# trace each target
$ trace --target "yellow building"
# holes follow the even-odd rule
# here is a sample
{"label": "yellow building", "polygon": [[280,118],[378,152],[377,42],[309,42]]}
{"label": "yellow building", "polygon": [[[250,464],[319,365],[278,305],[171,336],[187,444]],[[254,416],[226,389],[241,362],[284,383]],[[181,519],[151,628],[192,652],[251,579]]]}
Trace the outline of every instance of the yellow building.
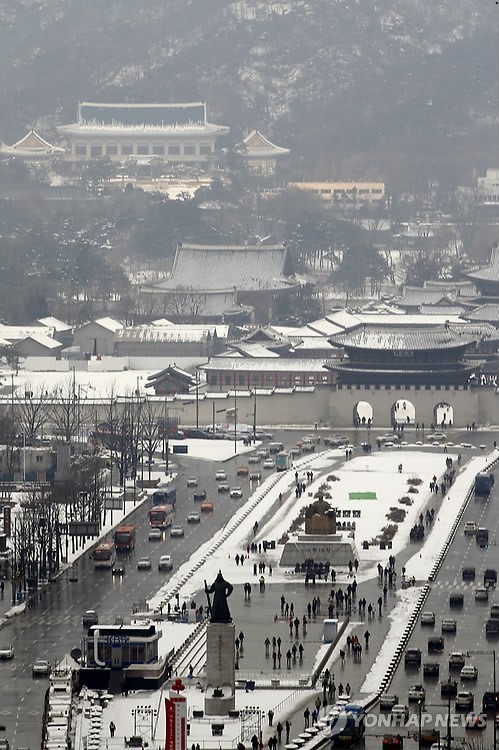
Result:
{"label": "yellow building", "polygon": [[372,182],[346,181],[344,182],[290,182],[287,188],[294,189],[304,190],[321,198],[326,201],[347,203],[375,203],[385,201],[385,184],[382,182]]}

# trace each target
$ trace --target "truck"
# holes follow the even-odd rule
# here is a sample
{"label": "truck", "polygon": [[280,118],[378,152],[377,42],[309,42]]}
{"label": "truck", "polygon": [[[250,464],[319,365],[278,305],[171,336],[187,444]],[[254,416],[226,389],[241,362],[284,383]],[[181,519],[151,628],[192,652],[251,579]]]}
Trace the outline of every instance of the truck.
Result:
{"label": "truck", "polygon": [[474,492],[475,496],[489,497],[491,491],[494,484],[494,475],[490,473],[480,472],[475,477],[474,488]]}
{"label": "truck", "polygon": [[165,505],[170,505],[175,506],[176,502],[176,487],[161,487],[154,491],[152,495],[152,506]]}
{"label": "truck", "polygon": [[291,453],[286,451],[282,451],[276,454],[275,460],[276,470],[278,472],[285,471],[293,467],[293,457]]}

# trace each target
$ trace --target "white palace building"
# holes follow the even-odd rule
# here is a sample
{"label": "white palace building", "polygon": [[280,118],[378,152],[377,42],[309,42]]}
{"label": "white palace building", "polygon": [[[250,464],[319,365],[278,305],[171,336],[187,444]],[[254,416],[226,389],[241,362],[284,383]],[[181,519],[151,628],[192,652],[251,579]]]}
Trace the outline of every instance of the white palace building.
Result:
{"label": "white palace building", "polygon": [[206,116],[206,102],[158,104],[126,103],[103,103],[81,102],[78,106],[77,123],[59,126],[58,130],[70,144],[70,160],[84,161],[105,156],[120,162],[136,160],[142,163],[156,157],[162,161],[181,163],[208,163],[214,159],[216,139],[229,131],[229,127],[208,122]]}

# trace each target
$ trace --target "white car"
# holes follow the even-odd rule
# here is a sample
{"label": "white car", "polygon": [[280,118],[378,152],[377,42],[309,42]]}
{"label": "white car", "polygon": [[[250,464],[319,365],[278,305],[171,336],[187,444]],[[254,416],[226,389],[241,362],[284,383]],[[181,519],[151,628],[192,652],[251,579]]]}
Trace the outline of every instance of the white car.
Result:
{"label": "white car", "polygon": [[266,469],[274,469],[275,467],[275,463],[274,459],[266,458],[263,463],[263,468]]}
{"label": "white car", "polygon": [[0,644],[0,659],[3,660],[9,660],[14,658],[14,649],[13,645],[9,645],[1,646]]}
{"label": "white car", "polygon": [[250,471],[249,475],[249,479],[253,481],[257,481],[261,480],[261,472],[259,471]]}
{"label": "white car", "polygon": [[467,535],[475,535],[475,534],[478,529],[478,525],[476,522],[470,521],[465,523],[464,528],[464,534]]}
{"label": "white car", "polygon": [[49,676],[51,671],[50,663],[44,659],[39,659],[33,663],[32,668],[32,676]]}
{"label": "white car", "polygon": [[484,587],[485,586],[480,586],[475,589],[475,600],[478,601],[488,601],[489,597],[489,593],[488,588]]}
{"label": "white car", "polygon": [[240,487],[234,487],[230,489],[230,497],[233,498],[242,498],[243,495],[242,490]]}
{"label": "white car", "polygon": [[455,700],[455,705],[456,709],[473,709],[474,703],[474,696],[472,692],[466,691],[461,691],[457,693]]}
{"label": "white car", "polygon": [[183,537],[184,535],[184,530],[182,525],[178,524],[171,526],[170,533],[170,537]]}
{"label": "white car", "polygon": [[163,555],[159,558],[158,565],[158,571],[165,571],[172,570],[173,568],[173,564],[172,559],[170,555]]}
{"label": "white car", "polygon": [[401,704],[395,704],[391,710],[391,715],[393,720],[407,720],[409,715],[409,709],[407,705]]}
{"label": "white car", "polygon": [[227,475],[225,471],[221,470],[219,470],[218,472],[217,470],[215,477],[216,481],[224,481],[227,479]]}
{"label": "white car", "polygon": [[197,477],[189,477],[187,480],[187,487],[197,487],[198,485],[198,481]]}
{"label": "white car", "polygon": [[396,694],[382,693],[380,699],[379,706],[381,710],[391,710],[394,705],[398,704],[398,697]]}
{"label": "white car", "polygon": [[219,493],[223,493],[231,491],[230,490],[229,484],[225,482],[221,482],[218,486],[217,489]]}
{"label": "white car", "polygon": [[148,537],[149,541],[161,541],[162,537],[162,534],[161,529],[157,528],[151,528],[149,531]]}
{"label": "white car", "polygon": [[197,512],[193,512],[188,514],[187,519],[187,523],[199,523],[201,519],[199,514]]}
{"label": "white car", "polygon": [[384,441],[384,446],[387,447],[393,447],[394,445],[395,444],[391,441],[386,441],[385,443]]}
{"label": "white car", "polygon": [[449,667],[457,667],[461,668],[465,666],[466,658],[463,652],[452,652],[449,656]]}
{"label": "white car", "polygon": [[408,701],[417,701],[421,700],[424,701],[426,695],[425,688],[420,684],[418,685],[414,685],[409,688],[408,695]]}
{"label": "white car", "polygon": [[425,625],[434,626],[435,624],[435,612],[426,611],[422,613],[421,618],[421,626]]}
{"label": "white car", "polygon": [[150,570],[152,566],[151,560],[149,557],[145,556],[145,557],[140,558],[137,563],[137,569],[140,570]]}
{"label": "white car", "polygon": [[256,455],[252,455],[247,458],[247,463],[250,464],[259,464],[261,459],[260,460],[260,456]]}
{"label": "white car", "polygon": [[442,620],[441,631],[442,633],[447,632],[452,633],[456,633],[457,628],[457,624],[455,619],[451,618],[445,618]]}
{"label": "white car", "polygon": [[477,680],[478,676],[478,670],[475,666],[471,665],[465,665],[461,670],[460,675],[460,679],[464,681],[465,680]]}
{"label": "white car", "polygon": [[461,447],[464,448],[471,448],[473,447],[471,443],[467,443],[463,442],[462,444],[461,442]]}

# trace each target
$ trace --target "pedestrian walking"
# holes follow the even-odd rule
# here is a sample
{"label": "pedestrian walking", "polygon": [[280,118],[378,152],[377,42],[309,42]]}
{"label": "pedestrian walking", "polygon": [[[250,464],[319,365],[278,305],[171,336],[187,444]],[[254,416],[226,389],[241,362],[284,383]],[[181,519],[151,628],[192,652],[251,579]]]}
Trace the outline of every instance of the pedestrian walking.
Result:
{"label": "pedestrian walking", "polygon": [[338,694],[340,697],[342,696],[344,691],[343,684],[340,682],[338,686]]}
{"label": "pedestrian walking", "polygon": [[115,735],[116,730],[116,726],[112,720],[109,725],[109,729],[111,738],[113,738]]}
{"label": "pedestrian walking", "polygon": [[310,724],[310,711],[308,707],[307,707],[304,712],[304,727],[305,729],[309,728]]}
{"label": "pedestrian walking", "polygon": [[286,744],[290,743],[289,742],[290,733],[291,723],[289,720],[286,720],[285,724]]}
{"label": "pedestrian walking", "polygon": [[299,660],[301,661],[303,660],[303,656],[304,648],[302,644],[300,643],[298,647],[299,656]]}
{"label": "pedestrian walking", "polygon": [[312,724],[313,727],[317,722],[318,716],[318,712],[316,708],[315,707],[311,714]]}
{"label": "pedestrian walking", "polygon": [[286,653],[286,663],[287,669],[290,669],[291,667],[291,661],[292,655],[291,650],[287,649],[289,650]]}
{"label": "pedestrian walking", "polygon": [[345,687],[346,695],[349,696],[350,696],[351,692],[351,687],[348,681]]}
{"label": "pedestrian walking", "polygon": [[251,738],[251,742],[252,750],[258,750],[259,746],[259,742],[258,737],[255,733]]}
{"label": "pedestrian walking", "polygon": [[341,662],[344,666],[345,662],[345,652],[344,650],[340,650],[340,656]]}
{"label": "pedestrian walking", "polygon": [[276,726],[277,737],[279,744],[281,743],[283,728],[283,726],[280,720]]}
{"label": "pedestrian walking", "polygon": [[276,669],[277,654],[278,653],[274,650],[272,654],[273,664],[273,669]]}
{"label": "pedestrian walking", "polygon": [[369,646],[370,633],[367,629],[364,634],[365,644],[366,650],[367,650]]}
{"label": "pedestrian walking", "polygon": [[268,712],[268,721],[269,727],[272,727],[273,725],[274,712],[271,708]]}
{"label": "pedestrian walking", "polygon": [[265,657],[268,658],[270,653],[270,639],[267,637],[264,642],[265,648]]}

